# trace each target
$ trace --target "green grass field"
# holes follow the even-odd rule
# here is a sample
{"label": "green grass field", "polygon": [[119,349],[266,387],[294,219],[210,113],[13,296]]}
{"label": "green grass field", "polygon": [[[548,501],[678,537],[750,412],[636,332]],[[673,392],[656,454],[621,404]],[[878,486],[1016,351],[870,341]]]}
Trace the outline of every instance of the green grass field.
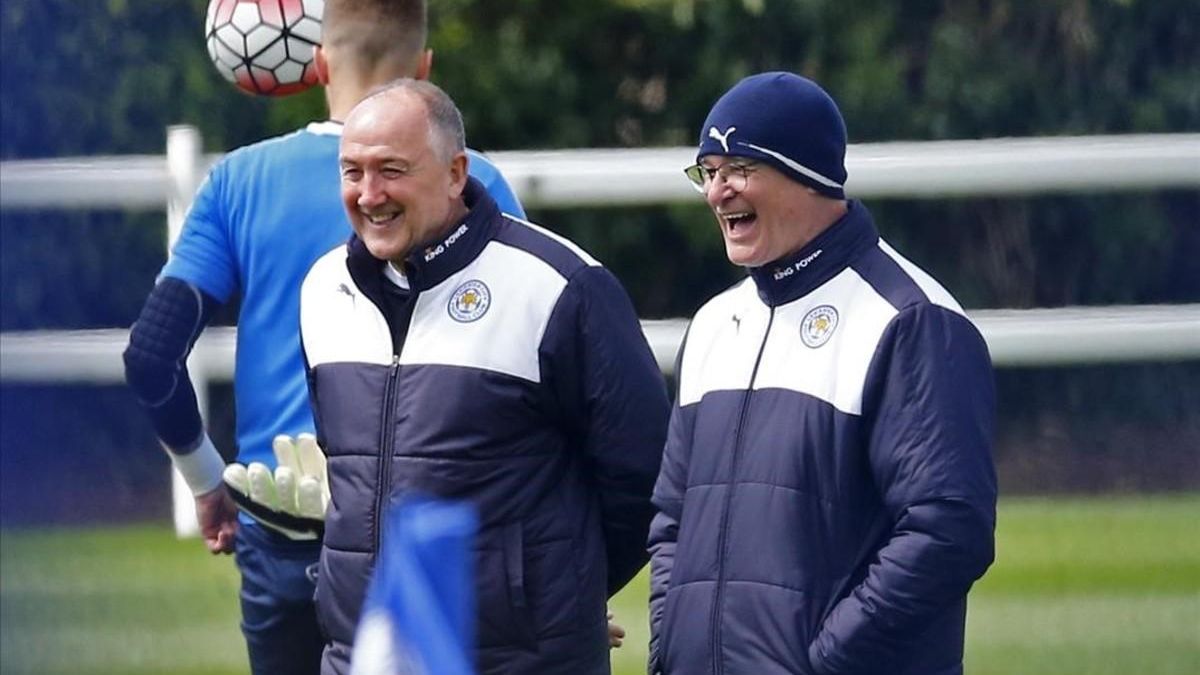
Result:
{"label": "green grass field", "polygon": [[[1111,674],[1167,675],[1200,673],[1200,494],[1170,496],[1069,499],[1009,499],[1001,502],[997,562],[970,596],[966,671],[972,675]],[[165,525],[84,530],[0,531],[0,670],[4,675],[70,673],[99,674],[199,673],[228,674],[246,672],[245,655],[237,624],[237,580],[231,559],[208,557],[197,540],[177,541]],[[626,646],[613,652],[614,674],[627,675],[645,672],[645,574],[613,600],[613,608],[630,633]]]}

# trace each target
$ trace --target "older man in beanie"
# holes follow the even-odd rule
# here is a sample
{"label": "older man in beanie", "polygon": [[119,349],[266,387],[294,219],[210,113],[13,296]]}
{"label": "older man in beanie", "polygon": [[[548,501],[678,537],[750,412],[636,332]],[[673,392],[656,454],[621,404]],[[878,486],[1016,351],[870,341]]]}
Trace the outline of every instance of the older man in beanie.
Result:
{"label": "older man in beanie", "polygon": [[678,359],[678,391],[653,502],[658,510],[649,539],[652,560],[651,673],[793,674],[869,673],[947,675],[962,672],[966,594],[993,560],[996,483],[991,453],[995,390],[987,346],[958,303],[936,281],[881,240],[865,206],[844,196],[846,131],[838,106],[817,84],[791,73],[771,72],[745,78],[717,101],[701,128],[697,164],[685,171],[713,209],[730,261],[747,269],[749,277],[712,299],[695,315]]}

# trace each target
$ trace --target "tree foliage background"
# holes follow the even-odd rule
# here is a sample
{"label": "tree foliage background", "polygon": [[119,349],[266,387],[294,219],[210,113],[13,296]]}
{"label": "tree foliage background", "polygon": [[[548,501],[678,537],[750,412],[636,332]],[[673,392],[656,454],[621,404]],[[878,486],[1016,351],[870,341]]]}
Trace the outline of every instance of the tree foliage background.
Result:
{"label": "tree foliage background", "polygon": [[[1035,3],[998,0],[855,0],[431,0],[434,79],[455,97],[466,117],[469,144],[481,150],[691,145],[710,104],[738,79],[757,70],[795,70],[822,83],[841,104],[852,142],[1200,131],[1200,15],[1193,0],[1051,0]],[[163,152],[166,126],[182,122],[199,126],[208,151],[224,151],[324,117],[324,101],[318,90],[277,101],[243,95],[221,79],[208,62],[201,36],[206,0],[167,3],[150,0],[7,0],[0,7],[0,159]],[[944,282],[970,308],[1200,302],[1200,191],[1171,191],[935,200],[874,200],[868,203],[888,240]],[[1011,491],[1200,487],[1200,366],[1192,363],[997,370],[1001,396],[1000,463],[1002,487]],[[130,325],[164,258],[162,214],[46,210],[0,212],[0,330]],[[6,386],[0,387],[1,496],[6,520],[50,518],[80,511],[78,503],[32,510],[20,498],[43,487],[37,467],[47,454],[61,454],[69,472],[98,474],[124,496],[131,513],[144,509],[142,489],[159,490],[165,465],[127,393],[119,388]],[[725,260],[711,215],[700,205],[533,211],[532,218],[577,239],[619,274],[644,317],[684,316],[741,274]],[[228,390],[221,390],[212,410],[218,438],[231,445]]]}

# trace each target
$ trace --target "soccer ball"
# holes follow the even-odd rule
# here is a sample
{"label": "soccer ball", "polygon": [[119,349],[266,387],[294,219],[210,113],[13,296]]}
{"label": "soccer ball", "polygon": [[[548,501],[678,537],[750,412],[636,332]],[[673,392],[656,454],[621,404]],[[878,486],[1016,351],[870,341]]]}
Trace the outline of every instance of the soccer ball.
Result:
{"label": "soccer ball", "polygon": [[205,38],[210,59],[224,78],[251,95],[285,96],[305,90],[317,84],[316,73],[312,63],[314,47],[319,44],[324,0],[210,0],[205,23]]}

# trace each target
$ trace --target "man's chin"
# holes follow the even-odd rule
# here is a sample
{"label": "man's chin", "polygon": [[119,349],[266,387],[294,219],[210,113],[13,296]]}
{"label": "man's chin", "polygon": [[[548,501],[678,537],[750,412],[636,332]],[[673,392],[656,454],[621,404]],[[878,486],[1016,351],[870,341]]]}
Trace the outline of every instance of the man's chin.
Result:
{"label": "man's chin", "polygon": [[727,240],[726,245],[726,251],[727,257],[732,264],[744,267],[756,267],[757,257],[755,252],[748,247],[735,244],[730,244]]}
{"label": "man's chin", "polygon": [[382,260],[403,261],[406,252],[405,249],[394,242],[372,240],[372,238],[368,237],[364,239],[364,243],[369,253],[375,258]]}

